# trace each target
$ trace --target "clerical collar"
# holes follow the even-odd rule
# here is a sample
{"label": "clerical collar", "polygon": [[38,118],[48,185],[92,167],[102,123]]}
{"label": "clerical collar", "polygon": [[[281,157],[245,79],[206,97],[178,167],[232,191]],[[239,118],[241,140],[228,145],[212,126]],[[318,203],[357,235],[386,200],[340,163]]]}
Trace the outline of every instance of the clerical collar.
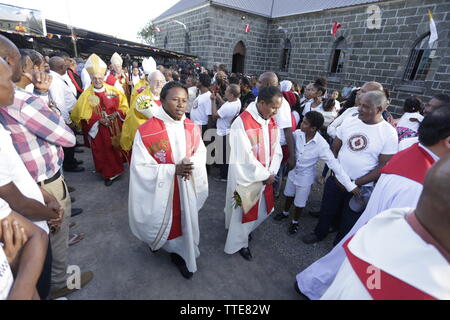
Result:
{"label": "clerical collar", "polygon": [[96,89],[94,86],[94,92],[99,93],[101,93],[105,91],[106,90],[104,86],[100,89]]}
{"label": "clerical collar", "polygon": [[436,162],[440,160],[440,157],[435,154],[429,149],[425,146],[423,144],[419,143],[419,147],[420,147],[425,150],[425,151],[429,153],[429,154]]}
{"label": "clerical collar", "polygon": [[440,243],[436,241],[432,235],[428,232],[422,224],[417,218],[415,211],[405,216],[405,218],[407,222],[414,231],[417,234],[421,237],[423,241],[429,244],[434,246],[449,263],[450,263],[450,252],[447,252],[447,251]]}
{"label": "clerical collar", "polygon": [[187,116],[183,115],[182,119],[178,121],[173,119],[164,109],[163,107],[157,109],[160,109],[160,113],[159,114],[165,119],[161,119],[161,120],[165,120],[176,124],[184,123],[186,117]]}

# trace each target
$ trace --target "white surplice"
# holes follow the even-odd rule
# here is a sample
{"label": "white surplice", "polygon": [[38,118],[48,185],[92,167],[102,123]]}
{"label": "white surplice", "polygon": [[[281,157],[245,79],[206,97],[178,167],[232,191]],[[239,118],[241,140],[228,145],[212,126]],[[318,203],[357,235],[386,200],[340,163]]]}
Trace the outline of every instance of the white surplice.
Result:
{"label": "white surplice", "polygon": [[[369,264],[374,266],[419,290],[435,298],[450,300],[450,265],[446,259],[436,247],[424,241],[407,222],[405,216],[415,210],[411,208],[402,208],[400,209],[391,209],[380,214],[374,218],[358,231],[348,246],[352,254]],[[346,257],[334,281],[322,297],[321,300],[364,300],[372,298],[350,264]],[[384,285],[381,281],[380,287]]]}
{"label": "white surplice", "polygon": [[[423,189],[423,185],[410,179],[400,176],[392,174],[382,174],[375,187],[365,210],[351,230],[328,254],[315,262],[297,276],[298,285],[303,294],[314,300],[320,299],[324,292],[329,288],[335,277],[345,258],[345,253],[342,245],[372,218],[382,212],[393,208],[414,207],[416,206]],[[425,147],[421,146],[426,151],[437,161],[438,157]]]}
{"label": "white surplice", "polygon": [[[279,169],[283,155],[278,135],[274,145],[276,145],[272,161],[264,167],[257,159],[253,153],[251,144],[244,127],[243,120],[239,117],[232,124],[230,132],[230,160],[226,198],[225,213],[225,226],[228,232],[225,248],[226,254],[233,254],[243,248],[248,248],[248,236],[254,230],[268,217],[266,206],[266,202],[263,193],[264,189],[261,190],[259,204],[258,219],[252,222],[242,223],[243,212],[241,207],[235,208],[233,197],[237,185],[244,186],[248,186],[254,183],[265,181],[272,175],[276,175]],[[265,159],[270,159],[269,120],[264,120],[259,114],[254,103],[246,109],[258,123],[262,125],[265,149]]]}
{"label": "white surplice", "polygon": [[[177,175],[180,193],[182,236],[172,240],[167,240],[170,233],[172,222],[172,211],[175,171],[175,164],[158,164],[147,150],[138,131],[134,141],[132,159],[130,167],[129,214],[130,227],[134,235],[141,240],[149,244],[153,251],[162,248],[168,252],[179,254],[185,261],[189,272],[196,272],[197,268],[196,261],[200,254],[198,246],[200,237],[198,218],[198,213],[203,206],[208,196],[208,181],[206,171],[206,149],[202,139],[197,152],[189,159],[195,166],[190,180],[186,181]],[[179,165],[186,156],[186,141],[184,121],[174,121],[162,108],[154,117],[164,121],[167,131],[173,155],[174,162]]]}

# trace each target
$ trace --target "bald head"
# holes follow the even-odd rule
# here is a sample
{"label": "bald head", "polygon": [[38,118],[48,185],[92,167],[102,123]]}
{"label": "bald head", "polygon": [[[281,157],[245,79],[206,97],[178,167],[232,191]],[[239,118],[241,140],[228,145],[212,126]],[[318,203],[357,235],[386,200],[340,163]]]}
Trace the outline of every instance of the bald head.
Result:
{"label": "bald head", "polygon": [[430,169],[425,179],[422,193],[417,206],[416,213],[417,218],[429,233],[450,253],[450,165],[450,154],[447,154]]}
{"label": "bald head", "polygon": [[63,75],[65,74],[67,70],[67,66],[65,60],[61,57],[57,56],[53,56],[55,57],[50,58],[49,62],[50,70],[51,70],[61,75]]}
{"label": "bald head", "polygon": [[259,82],[259,88],[267,87],[269,86],[273,86],[278,87],[279,83],[279,82],[278,78],[276,74],[272,72],[265,72],[260,76],[258,80]]}
{"label": "bald head", "polygon": [[12,72],[10,68],[4,59],[0,57],[0,107],[5,107],[13,104],[14,100],[14,86],[12,80]]}
{"label": "bald head", "polygon": [[384,92],[384,88],[383,88],[382,84],[381,84],[377,82],[368,82],[364,84],[358,92],[356,98],[355,104],[356,106],[360,106],[361,102],[361,97],[365,94],[369,92],[375,91],[379,91]]}
{"label": "bald head", "polygon": [[12,78],[13,82],[19,82],[21,78],[22,74],[21,63],[21,56],[19,51],[15,44],[5,37],[0,34],[0,57],[4,59],[11,69],[12,73]]}

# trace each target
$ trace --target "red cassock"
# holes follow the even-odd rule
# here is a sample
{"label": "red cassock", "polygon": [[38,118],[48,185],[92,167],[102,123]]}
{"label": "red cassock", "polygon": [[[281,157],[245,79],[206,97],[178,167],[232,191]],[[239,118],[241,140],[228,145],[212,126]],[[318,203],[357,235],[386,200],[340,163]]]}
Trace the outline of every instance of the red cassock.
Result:
{"label": "red cassock", "polygon": [[[120,136],[123,120],[125,117],[124,113],[119,108],[119,96],[109,96],[104,92],[96,93],[96,96],[98,96],[100,100],[99,111],[104,112],[108,115],[118,112],[120,116],[113,121],[113,124],[110,128],[100,124],[98,126],[98,132],[95,138],[90,140],[90,144],[92,151],[96,172],[102,174],[105,179],[109,179],[121,174],[124,170],[123,162],[125,160],[120,147],[114,147],[111,139],[115,136]],[[93,112],[89,121],[82,121],[83,130],[86,134],[91,130],[95,123],[99,121],[103,116],[97,112]]]}

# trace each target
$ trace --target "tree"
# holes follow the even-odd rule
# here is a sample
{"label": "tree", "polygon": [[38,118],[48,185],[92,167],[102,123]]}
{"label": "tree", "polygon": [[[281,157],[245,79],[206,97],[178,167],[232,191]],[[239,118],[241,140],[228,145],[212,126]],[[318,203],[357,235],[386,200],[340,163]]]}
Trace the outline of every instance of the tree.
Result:
{"label": "tree", "polygon": [[154,44],[157,32],[153,22],[149,21],[147,24],[143,29],[139,31],[137,35],[139,39],[143,40],[145,43],[150,44]]}

